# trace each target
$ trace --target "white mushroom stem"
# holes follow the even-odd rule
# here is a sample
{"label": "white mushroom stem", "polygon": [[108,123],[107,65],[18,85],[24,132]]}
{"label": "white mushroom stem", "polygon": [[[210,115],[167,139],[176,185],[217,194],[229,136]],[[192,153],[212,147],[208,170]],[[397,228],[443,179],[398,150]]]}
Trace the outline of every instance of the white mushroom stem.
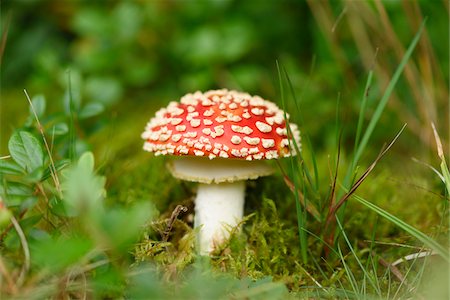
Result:
{"label": "white mushroom stem", "polygon": [[216,246],[224,242],[230,235],[230,230],[239,224],[243,217],[245,193],[245,181],[241,180],[230,183],[207,184],[199,183],[197,195],[195,202],[195,219],[194,223],[195,227],[201,227],[198,236],[198,244],[200,255],[207,255],[214,250]]}

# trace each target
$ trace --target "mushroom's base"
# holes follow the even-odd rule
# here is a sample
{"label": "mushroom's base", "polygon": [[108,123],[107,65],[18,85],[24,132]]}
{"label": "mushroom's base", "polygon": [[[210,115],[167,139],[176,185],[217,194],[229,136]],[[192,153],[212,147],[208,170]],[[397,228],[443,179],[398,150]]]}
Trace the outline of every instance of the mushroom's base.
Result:
{"label": "mushroom's base", "polygon": [[243,217],[243,213],[245,196],[245,181],[237,181],[233,183],[205,184],[199,184],[197,195],[195,201],[195,216],[194,227],[200,227],[197,242],[200,255],[207,255],[214,250],[216,246],[220,244],[228,238],[233,227],[237,226]]}

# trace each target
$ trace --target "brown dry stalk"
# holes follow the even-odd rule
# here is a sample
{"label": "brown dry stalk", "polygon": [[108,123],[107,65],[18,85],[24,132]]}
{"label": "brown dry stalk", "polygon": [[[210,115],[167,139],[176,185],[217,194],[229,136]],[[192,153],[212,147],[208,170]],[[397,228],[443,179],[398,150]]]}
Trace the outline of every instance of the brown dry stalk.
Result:
{"label": "brown dry stalk", "polygon": [[[339,201],[333,206],[331,206],[326,218],[324,229],[324,233],[329,235],[325,237],[325,241],[331,245],[334,243],[329,239],[334,239],[334,226],[336,220],[335,215],[338,210],[350,197],[357,189],[373,170],[377,164],[381,159],[390,149],[397,140],[407,125],[405,124],[402,128],[397,134],[387,147],[383,147],[381,151],[374,161],[361,176],[353,185],[347,193],[343,195]],[[333,228],[330,228],[332,224]]]}
{"label": "brown dry stalk", "polygon": [[173,211],[171,215],[171,216],[167,222],[167,224],[166,228],[162,234],[162,236],[163,242],[167,242],[169,238],[171,230],[172,230],[173,226],[173,225],[180,214],[181,213],[183,212],[184,213],[188,211],[188,208],[182,205],[177,205]]}
{"label": "brown dry stalk", "polygon": [[50,172],[55,184],[55,186],[60,195],[62,194],[59,180],[56,169],[49,146],[45,137],[43,127],[40,122],[38,117],[31,100],[26,90],[24,88],[24,92],[31,108],[36,120],[38,126],[38,130],[40,131],[43,140],[47,151],[49,156],[51,168],[51,172]]}

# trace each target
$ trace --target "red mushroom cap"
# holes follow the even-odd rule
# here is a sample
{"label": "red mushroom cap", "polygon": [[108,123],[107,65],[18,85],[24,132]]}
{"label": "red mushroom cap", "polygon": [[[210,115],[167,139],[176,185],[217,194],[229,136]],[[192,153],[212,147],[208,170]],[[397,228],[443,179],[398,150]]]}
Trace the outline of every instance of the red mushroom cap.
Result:
{"label": "red mushroom cap", "polygon": [[[197,92],[183,96],[179,102],[171,102],[167,108],[160,109],[147,125],[142,135],[145,141],[144,150],[160,155],[168,154],[181,156],[186,155],[214,158],[229,158],[250,160],[271,159],[295,155],[289,148],[289,138],[283,111],[273,103],[258,96],[251,96],[245,93],[223,89],[208,91],[204,93]],[[290,123],[291,133],[300,148],[300,136],[296,125]]]}

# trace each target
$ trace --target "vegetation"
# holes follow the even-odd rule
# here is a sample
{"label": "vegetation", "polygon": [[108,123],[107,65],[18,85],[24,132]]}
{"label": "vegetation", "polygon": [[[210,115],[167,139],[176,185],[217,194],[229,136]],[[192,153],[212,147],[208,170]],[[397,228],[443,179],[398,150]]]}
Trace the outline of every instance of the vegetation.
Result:
{"label": "vegetation", "polygon": [[[2,63],[0,173],[0,295],[10,299],[81,298],[179,299],[367,299],[390,298],[447,299],[449,295],[449,219],[450,179],[449,116],[448,3],[444,1],[257,1],[143,1],[16,1],[2,2],[0,57]],[[249,182],[242,231],[234,230],[230,240],[208,258],[197,256],[194,246],[196,231],[192,229],[194,185],[173,179],[165,169],[166,159],[143,152],[140,134],[149,119],[159,107],[188,92],[223,87],[247,91],[279,103],[300,126],[302,137],[300,156],[278,162],[276,175]]]}

